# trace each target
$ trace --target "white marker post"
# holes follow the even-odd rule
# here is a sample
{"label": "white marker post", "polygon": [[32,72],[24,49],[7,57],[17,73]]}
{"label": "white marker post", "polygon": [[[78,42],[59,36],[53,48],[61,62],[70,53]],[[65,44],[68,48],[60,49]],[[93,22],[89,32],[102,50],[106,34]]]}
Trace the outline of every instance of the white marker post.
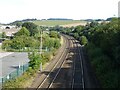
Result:
{"label": "white marker post", "polygon": [[9,79],[9,75],[7,75],[7,79]]}

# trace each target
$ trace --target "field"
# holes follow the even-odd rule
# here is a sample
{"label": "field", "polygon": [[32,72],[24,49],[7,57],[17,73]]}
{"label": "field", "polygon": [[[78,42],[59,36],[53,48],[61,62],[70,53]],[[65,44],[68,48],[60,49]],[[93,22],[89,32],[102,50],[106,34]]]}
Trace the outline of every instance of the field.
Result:
{"label": "field", "polygon": [[42,26],[54,26],[59,25],[60,26],[67,27],[79,25],[85,25],[87,23],[85,21],[75,20],[38,20],[33,22],[36,24]]}

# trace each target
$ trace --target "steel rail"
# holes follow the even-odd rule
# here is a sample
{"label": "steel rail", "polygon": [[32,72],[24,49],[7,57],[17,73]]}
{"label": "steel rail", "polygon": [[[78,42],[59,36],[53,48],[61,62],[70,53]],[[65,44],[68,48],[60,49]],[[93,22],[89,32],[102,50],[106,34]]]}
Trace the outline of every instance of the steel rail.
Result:
{"label": "steel rail", "polygon": [[[75,74],[75,59],[74,57],[73,66],[73,73],[72,77],[74,77]],[[73,90],[74,86],[74,78],[72,80],[72,85],[71,86],[72,90]],[[75,40],[72,40],[73,44]],[[74,46],[75,48],[75,45]],[[75,50],[74,49],[74,51],[75,51]]]}
{"label": "steel rail", "polygon": [[[42,87],[42,86],[50,75],[51,73],[56,67],[59,63],[64,54],[68,51],[64,50],[58,61],[57,61],[53,67],[50,71],[49,73],[39,85],[36,90],[40,90],[38,89]],[[68,39],[67,37],[66,40],[66,44],[68,40]],[[67,48],[67,44],[66,47],[64,48]],[[69,49],[69,44],[68,47]],[[68,43],[69,43],[69,42],[68,41]]]}
{"label": "steel rail", "polygon": [[[83,56],[82,50],[79,49],[81,48],[81,45],[77,43],[76,43],[76,45],[78,49],[77,49],[78,51],[79,60],[81,64],[80,66],[81,66],[81,72],[82,72],[82,88],[84,90],[85,86],[84,86],[84,72],[83,71],[85,70],[83,69],[83,61],[82,60],[84,59],[82,57]],[[71,85],[72,90],[74,89],[74,84],[75,84],[75,81],[74,81],[74,74],[75,74],[75,60],[73,65],[73,80],[72,80],[72,85]],[[73,41],[76,42],[77,40],[74,39]],[[78,46],[78,45],[80,45]],[[80,47],[79,46],[80,46]]]}
{"label": "steel rail", "polygon": [[[60,66],[59,71],[58,69],[57,73],[52,81],[48,87],[47,90],[49,90],[49,88],[51,88],[54,82],[57,78],[58,74],[59,74],[61,69],[65,63],[66,59],[70,53],[68,53]],[[73,47],[73,44],[73,43],[69,45],[72,45],[71,47]],[[68,36],[67,38],[69,38]],[[69,49],[70,51],[70,48]]]}
{"label": "steel rail", "polygon": [[82,84],[83,88],[82,86],[83,90],[84,90],[85,86],[84,88],[84,74],[83,70],[84,72],[83,65],[83,57],[82,59],[83,53],[81,49],[81,45],[79,43],[80,47],[78,45],[78,49],[80,58],[81,65],[82,77]]}

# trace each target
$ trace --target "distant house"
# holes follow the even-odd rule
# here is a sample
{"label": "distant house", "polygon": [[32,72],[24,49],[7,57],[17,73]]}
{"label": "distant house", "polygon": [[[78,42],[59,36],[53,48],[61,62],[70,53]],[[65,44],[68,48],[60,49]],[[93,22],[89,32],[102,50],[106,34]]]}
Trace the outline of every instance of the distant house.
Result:
{"label": "distant house", "polygon": [[4,29],[10,29],[10,27],[8,26]]}
{"label": "distant house", "polygon": [[11,38],[11,37],[15,36],[13,35],[21,29],[19,28],[9,28],[11,29],[6,28],[5,29],[1,29],[0,31],[2,32],[0,33],[5,32],[6,36]]}
{"label": "distant house", "polygon": [[6,25],[2,25],[1,24],[0,29],[11,29],[16,27],[17,26]]}

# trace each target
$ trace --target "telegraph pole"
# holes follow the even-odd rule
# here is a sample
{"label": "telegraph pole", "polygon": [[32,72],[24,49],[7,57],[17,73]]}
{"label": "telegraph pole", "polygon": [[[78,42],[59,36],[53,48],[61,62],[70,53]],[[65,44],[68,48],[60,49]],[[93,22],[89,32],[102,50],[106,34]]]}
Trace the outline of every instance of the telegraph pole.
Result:
{"label": "telegraph pole", "polygon": [[[42,30],[41,28],[41,32],[40,35],[41,33],[40,38],[40,56],[42,53]],[[42,61],[40,64],[40,71],[42,71]]]}
{"label": "telegraph pole", "polygon": [[41,33],[40,44],[40,56],[42,53],[42,31],[41,29]]}

